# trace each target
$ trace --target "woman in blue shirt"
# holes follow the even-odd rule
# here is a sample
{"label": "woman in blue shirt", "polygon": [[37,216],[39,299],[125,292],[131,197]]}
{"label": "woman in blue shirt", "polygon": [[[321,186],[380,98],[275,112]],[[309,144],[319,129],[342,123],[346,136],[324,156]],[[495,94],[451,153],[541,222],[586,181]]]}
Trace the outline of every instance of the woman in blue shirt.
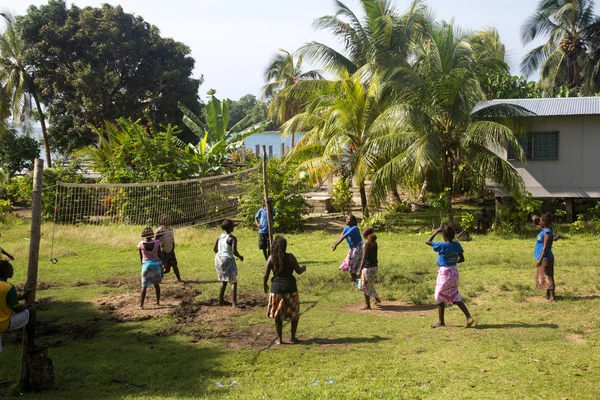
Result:
{"label": "woman in blue shirt", "polygon": [[352,279],[355,284],[360,272],[362,255],[362,247],[363,243],[360,231],[357,225],[357,218],[351,214],[346,219],[346,226],[343,230],[342,233],[332,247],[332,251],[335,251],[338,245],[345,239],[347,242],[349,249],[347,256],[339,267],[340,271],[347,272],[351,274]]}
{"label": "woman in blue shirt", "polygon": [[552,223],[552,214],[548,212],[540,218],[534,215],[533,220],[539,222],[538,227],[542,229],[536,238],[536,242],[534,250],[534,258],[537,260],[536,265],[536,288],[539,290],[546,290],[546,298],[551,302],[555,300],[554,265],[554,256],[552,252],[553,236],[553,232],[551,227]]}
{"label": "woman in blue shirt", "polygon": [[[439,320],[430,327],[437,328],[445,325],[444,314],[446,302],[451,302],[458,306],[464,314],[466,318],[465,328],[469,328],[473,325],[474,321],[462,299],[458,291],[459,275],[457,267],[457,263],[465,262],[464,251],[460,243],[453,241],[455,236],[455,231],[452,226],[438,227],[432,234],[426,242],[427,245],[432,246],[433,250],[438,253],[438,274],[436,282],[435,296],[435,300],[437,304]],[[444,242],[433,242],[433,238],[440,232],[442,232]]]}

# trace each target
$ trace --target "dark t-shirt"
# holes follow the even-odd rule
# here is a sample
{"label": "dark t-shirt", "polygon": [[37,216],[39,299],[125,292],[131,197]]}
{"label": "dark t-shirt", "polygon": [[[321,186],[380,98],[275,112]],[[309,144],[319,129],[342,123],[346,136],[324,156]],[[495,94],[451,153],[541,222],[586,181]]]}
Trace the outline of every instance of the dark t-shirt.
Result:
{"label": "dark t-shirt", "polygon": [[376,242],[372,243],[366,242],[363,250],[364,252],[364,261],[363,268],[375,267],[379,266],[378,265],[378,247]]}
{"label": "dark t-shirt", "polygon": [[[278,294],[293,293],[297,292],[296,280],[293,275],[294,269],[299,267],[296,259],[294,255],[287,252],[284,257],[284,264],[282,269],[276,274],[273,270],[273,277],[271,280],[271,293]],[[268,259],[272,262],[271,258]]]}

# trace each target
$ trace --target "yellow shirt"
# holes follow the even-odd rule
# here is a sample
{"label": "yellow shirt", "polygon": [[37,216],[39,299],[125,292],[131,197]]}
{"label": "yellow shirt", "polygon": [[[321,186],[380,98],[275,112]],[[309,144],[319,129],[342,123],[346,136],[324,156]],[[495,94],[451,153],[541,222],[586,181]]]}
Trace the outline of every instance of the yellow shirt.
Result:
{"label": "yellow shirt", "polygon": [[[12,306],[8,304],[7,298],[10,290],[15,290],[13,285],[3,281],[0,281],[0,333],[1,333],[7,330],[9,326],[12,313],[13,313]],[[16,290],[14,295],[16,294]]]}

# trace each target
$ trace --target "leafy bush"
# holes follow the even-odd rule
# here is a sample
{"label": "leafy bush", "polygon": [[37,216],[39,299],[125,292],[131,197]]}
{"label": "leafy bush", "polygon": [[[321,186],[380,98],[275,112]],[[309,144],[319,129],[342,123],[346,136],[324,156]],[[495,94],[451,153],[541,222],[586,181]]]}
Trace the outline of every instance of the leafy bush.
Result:
{"label": "leafy bush", "polygon": [[498,215],[500,224],[494,224],[494,229],[502,233],[522,233],[529,222],[531,214],[540,214],[542,207],[542,201],[533,199],[530,194],[529,195],[514,199],[508,199],[504,204],[500,204],[498,208]]}
{"label": "leafy bush", "polygon": [[566,210],[556,209],[553,214],[553,218],[556,223],[564,222],[566,215]]}
{"label": "leafy bush", "polygon": [[10,200],[0,200],[0,213],[2,214],[10,212],[12,208],[12,204]]}
{"label": "leafy bush", "polygon": [[473,215],[473,214],[466,212],[461,214],[461,226],[463,230],[467,232],[471,232],[475,226],[475,219]]}
{"label": "leafy bush", "polygon": [[332,198],[332,204],[336,211],[341,212],[345,214],[349,214],[354,206],[354,202],[352,197],[352,193],[346,179],[341,178],[333,185]]}
{"label": "leafy bush", "polygon": [[[302,229],[304,225],[303,217],[309,213],[311,207],[300,194],[306,191],[306,185],[297,178],[295,165],[284,163],[278,158],[271,158],[267,164],[267,170],[269,194],[273,201],[272,205],[276,210],[276,215],[274,221],[274,228],[276,232],[293,232]],[[245,225],[251,227],[255,226],[254,220],[257,210],[261,207],[264,196],[264,190],[262,173],[260,169],[250,173],[249,179],[240,184],[242,195],[239,206],[239,217]]]}
{"label": "leafy bush", "polygon": [[583,234],[587,232],[587,228],[586,224],[584,220],[584,215],[582,214],[578,214],[577,216],[577,220],[571,224],[570,231],[571,233],[576,234]]}
{"label": "leafy bush", "polygon": [[367,227],[371,227],[377,231],[382,231],[386,229],[387,225],[385,216],[381,213],[375,213],[370,216],[363,218],[360,224],[361,230]]}
{"label": "leafy bush", "polygon": [[410,203],[402,201],[398,201],[389,205],[386,209],[386,214],[401,213],[407,213],[411,212],[411,207]]}

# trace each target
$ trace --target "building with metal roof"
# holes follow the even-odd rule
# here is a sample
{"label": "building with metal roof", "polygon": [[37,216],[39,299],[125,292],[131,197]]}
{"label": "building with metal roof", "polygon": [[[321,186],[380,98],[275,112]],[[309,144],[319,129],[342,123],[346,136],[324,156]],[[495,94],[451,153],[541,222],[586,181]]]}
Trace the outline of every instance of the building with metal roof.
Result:
{"label": "building with metal roof", "polygon": [[[528,191],[536,198],[564,198],[566,202],[568,219],[572,221],[573,211],[573,198],[600,198],[600,97],[578,97],[572,98],[493,100],[478,103],[474,111],[478,111],[492,105],[509,104],[522,107],[533,114],[529,117],[530,125],[529,132],[518,139],[526,155],[526,163],[516,160],[511,150],[504,148],[494,150],[512,164],[522,178]],[[489,187],[494,190],[497,197],[504,197],[504,193],[491,182]]]}

